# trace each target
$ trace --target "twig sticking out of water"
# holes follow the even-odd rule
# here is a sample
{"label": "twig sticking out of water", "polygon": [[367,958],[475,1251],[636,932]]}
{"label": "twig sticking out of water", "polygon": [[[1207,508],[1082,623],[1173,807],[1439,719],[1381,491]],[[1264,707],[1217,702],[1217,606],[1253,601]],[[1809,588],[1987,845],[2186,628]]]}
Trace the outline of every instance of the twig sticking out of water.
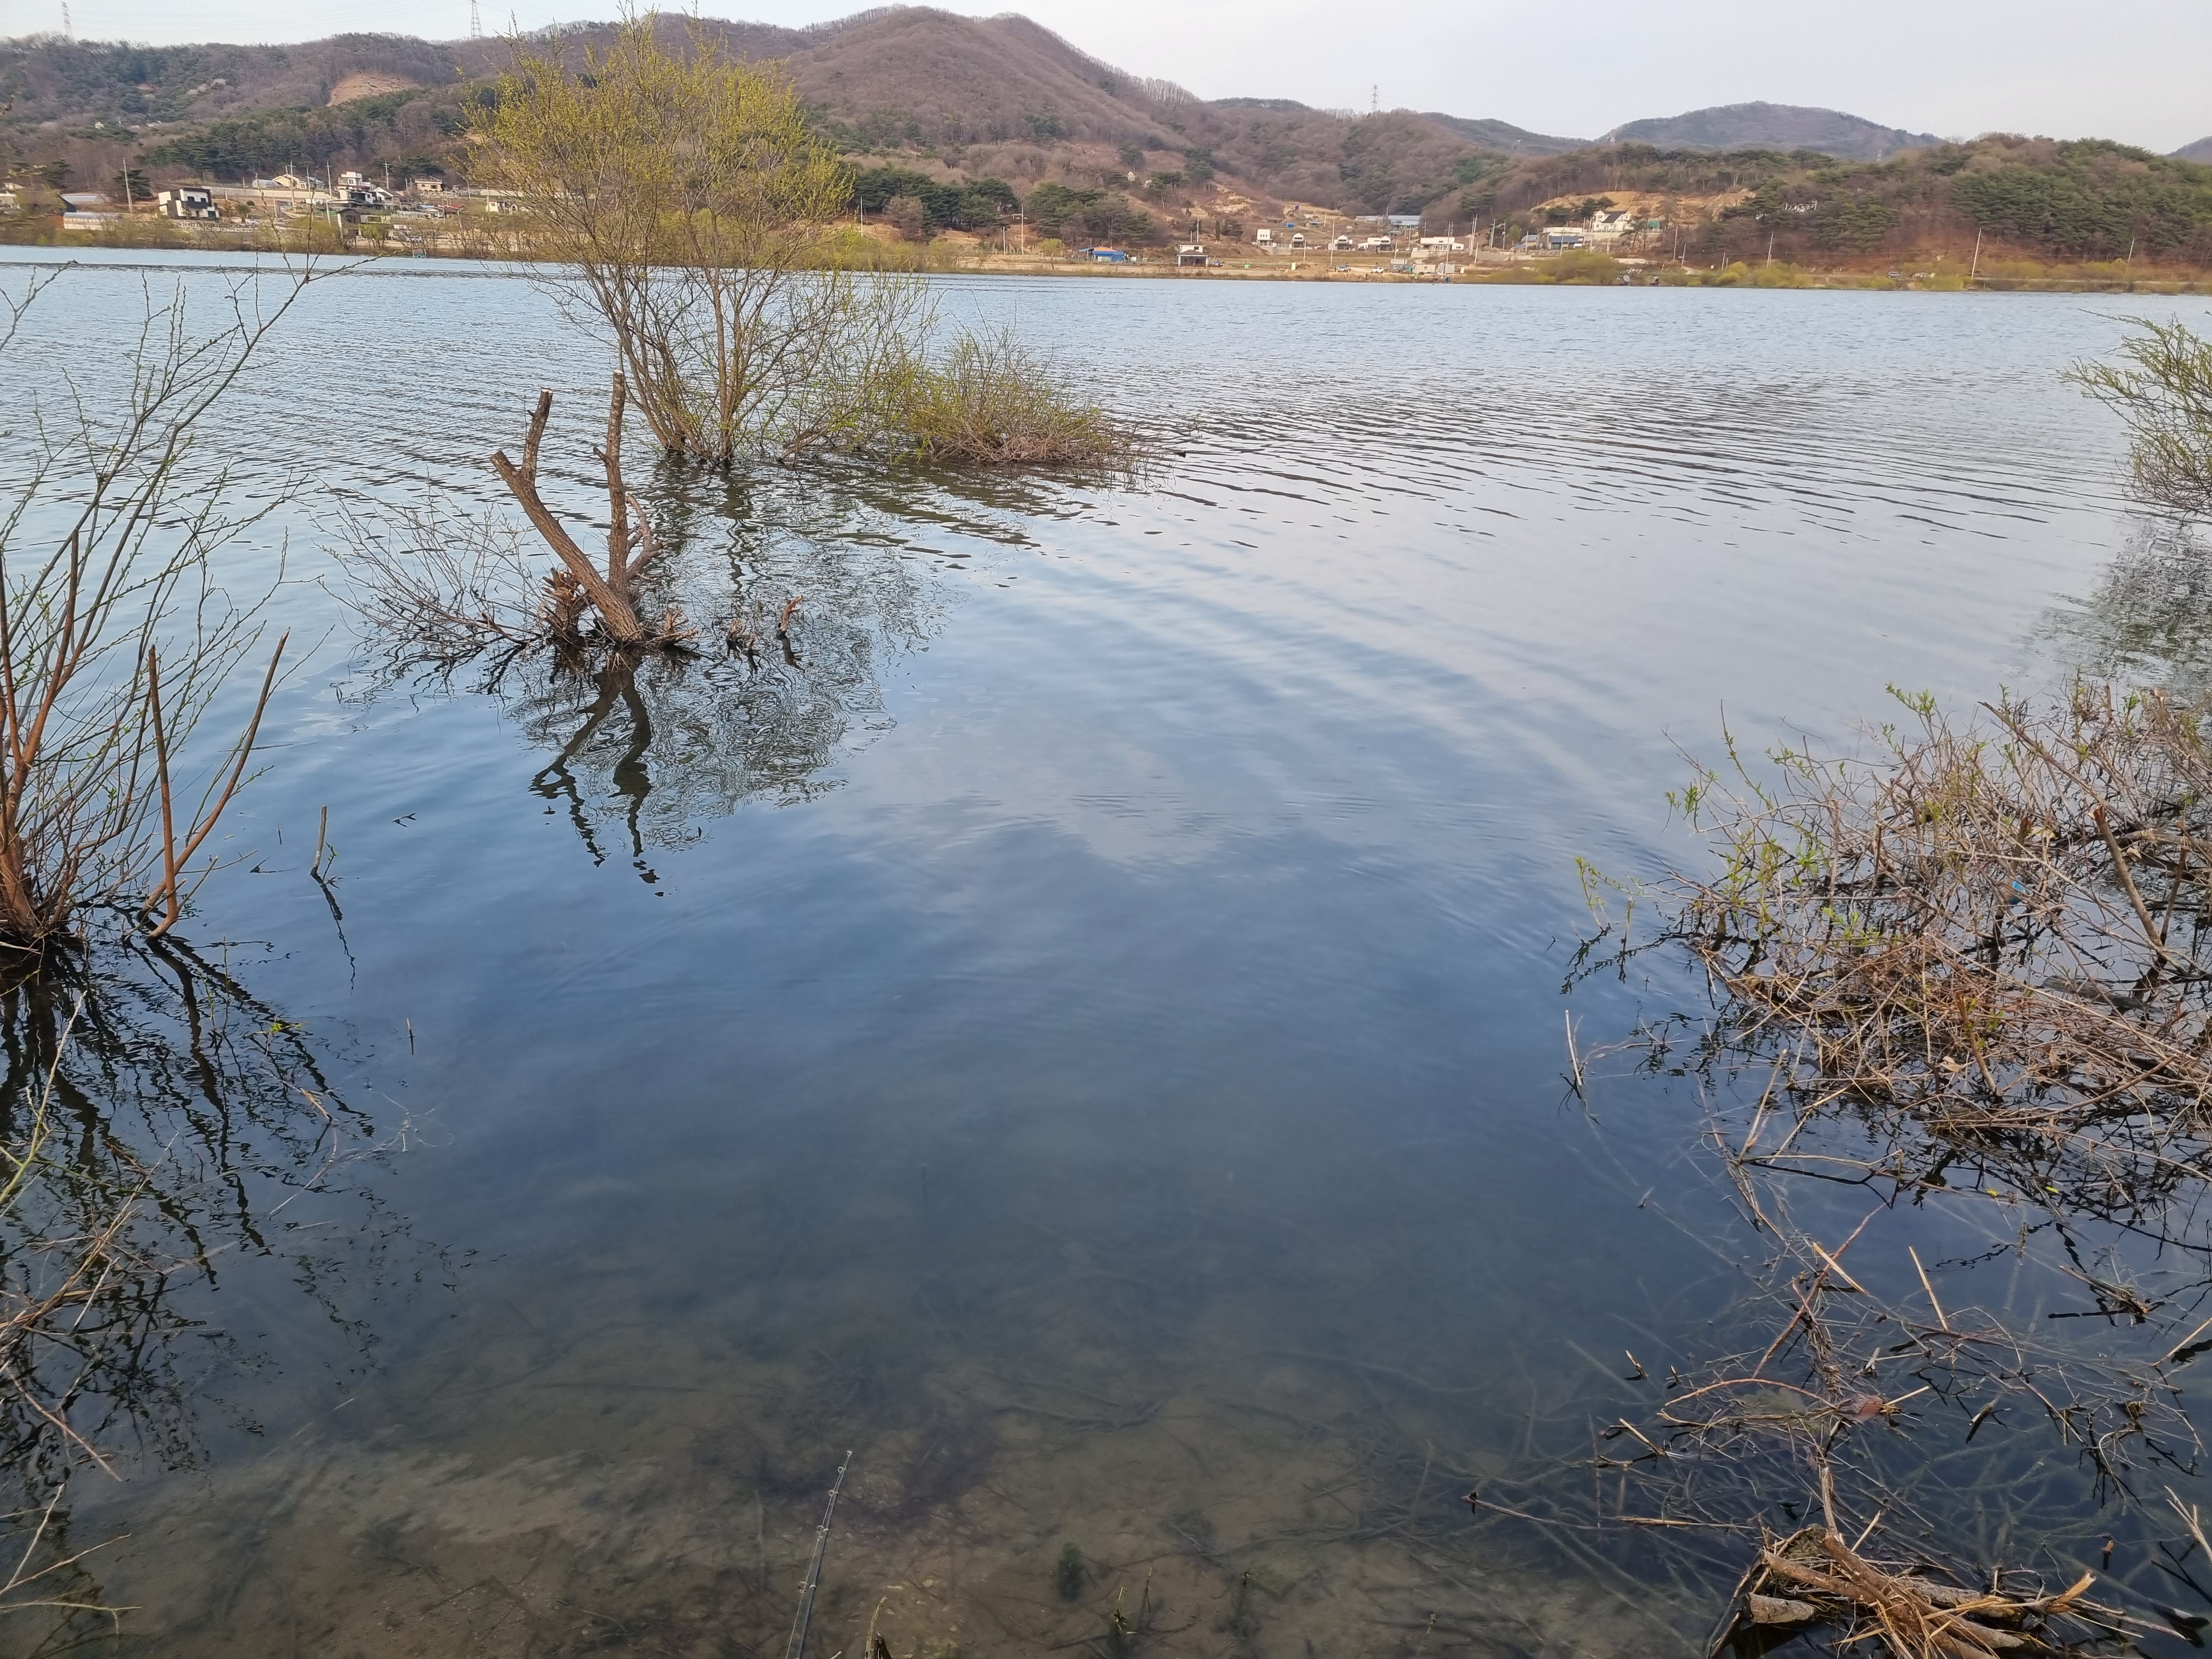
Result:
{"label": "twig sticking out of water", "polygon": [[610,520],[604,571],[580,546],[538,490],[538,454],[553,407],[552,393],[542,392],[532,416],[519,465],[501,449],[490,464],[558,562],[552,570],[534,575],[514,529],[491,514],[475,521],[459,520],[436,505],[344,521],[345,546],[337,556],[352,580],[346,600],[392,642],[404,660],[453,668],[489,652],[501,652],[502,665],[523,652],[550,645],[574,650],[604,645],[623,652],[683,650],[696,632],[674,606],[665,606],[657,625],[641,618],[641,579],[670,550],[623,477],[622,441],[627,383],[619,373],[612,378],[605,443],[592,449],[605,476]]}
{"label": "twig sticking out of water", "polygon": [[787,1659],[804,1659],[809,1626],[834,1519],[835,1509],[853,1456],[852,1450],[848,1449],[830,1491],[817,1534],[806,1580],[787,1652]]}

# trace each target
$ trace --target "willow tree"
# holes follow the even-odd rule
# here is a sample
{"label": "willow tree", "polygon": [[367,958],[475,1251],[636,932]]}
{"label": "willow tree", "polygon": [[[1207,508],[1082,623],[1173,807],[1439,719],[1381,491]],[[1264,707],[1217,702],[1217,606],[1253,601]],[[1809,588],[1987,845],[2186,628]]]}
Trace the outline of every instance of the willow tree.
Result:
{"label": "willow tree", "polygon": [[2138,318],[2123,319],[2129,333],[2120,347],[2121,362],[2076,362],[2064,376],[2119,415],[2128,428],[2134,485],[2141,497],[2191,517],[2212,519],[2212,339],[2194,333],[2178,319],[2166,322]]}
{"label": "willow tree", "polygon": [[476,182],[515,199],[520,236],[568,307],[611,339],[639,413],[665,448],[722,463],[747,449],[808,447],[859,417],[854,363],[877,363],[885,340],[919,337],[927,304],[916,285],[858,280],[828,257],[852,181],[834,149],[808,130],[800,100],[781,66],[732,59],[695,27],[674,51],[661,42],[658,17],[649,13],[622,21],[606,47],[568,53],[556,35],[538,48],[518,42],[510,65],[473,110],[471,170]]}

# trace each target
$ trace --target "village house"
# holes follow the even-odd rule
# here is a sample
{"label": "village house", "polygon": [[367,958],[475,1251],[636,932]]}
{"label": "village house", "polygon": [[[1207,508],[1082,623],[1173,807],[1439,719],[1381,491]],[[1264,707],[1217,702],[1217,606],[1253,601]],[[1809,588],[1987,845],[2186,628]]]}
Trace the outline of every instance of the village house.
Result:
{"label": "village house", "polygon": [[1590,246],[1601,248],[1613,246],[1624,236],[1634,234],[1636,224],[1632,209],[1599,210],[1594,213],[1587,232],[1587,240]]}
{"label": "village house", "polygon": [[118,222],[125,216],[114,210],[109,198],[99,192],[74,192],[62,194],[61,228],[65,230],[85,231]]}
{"label": "village house", "polygon": [[218,221],[221,214],[216,204],[211,189],[204,186],[184,185],[161,191],[156,196],[156,210],[161,216],[174,219],[204,221]]}

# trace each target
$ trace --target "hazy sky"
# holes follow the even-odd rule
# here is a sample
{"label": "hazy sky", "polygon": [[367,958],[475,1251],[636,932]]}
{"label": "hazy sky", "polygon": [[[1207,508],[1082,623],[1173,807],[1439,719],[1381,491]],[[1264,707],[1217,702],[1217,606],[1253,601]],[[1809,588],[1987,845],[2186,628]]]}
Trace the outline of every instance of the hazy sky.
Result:
{"label": "hazy sky", "polygon": [[[1858,0],[1849,5],[1776,4],[1770,0],[989,0],[945,8],[976,14],[1019,9],[1091,53],[1131,72],[1173,79],[1203,96],[1286,96],[1319,106],[1366,108],[1373,88],[1382,104],[1500,118],[1540,131],[1587,138],[1628,119],[1753,99],[1839,107],[1882,123],[1948,136],[2002,129],[2063,137],[2103,135],[2164,151],[2212,133],[2212,0]],[[468,33],[469,0],[383,0],[371,6],[325,0],[70,0],[79,38],[295,41],[343,31],[391,31],[450,39]],[[710,13],[796,25],[850,14],[862,0],[762,0],[729,9],[701,3]],[[0,0],[0,36],[58,28],[62,0]],[[570,11],[558,0],[513,0],[512,16],[526,29],[564,18],[611,15],[613,0]],[[481,0],[487,33],[507,27],[511,0]]]}

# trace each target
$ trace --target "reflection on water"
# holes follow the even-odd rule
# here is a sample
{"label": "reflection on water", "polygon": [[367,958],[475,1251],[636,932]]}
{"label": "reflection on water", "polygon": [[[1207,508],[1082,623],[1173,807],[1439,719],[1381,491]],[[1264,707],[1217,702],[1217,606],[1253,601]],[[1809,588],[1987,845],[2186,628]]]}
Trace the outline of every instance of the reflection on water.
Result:
{"label": "reflection on water", "polygon": [[596,865],[616,851],[650,884],[657,879],[647,848],[684,846],[750,800],[793,806],[836,787],[832,763],[892,727],[878,679],[885,659],[921,648],[937,623],[933,529],[1020,548],[1030,541],[1013,512],[1044,512],[1055,492],[1046,481],[909,475],[892,479],[832,470],[763,477],[663,459],[651,476],[646,499],[670,554],[647,580],[647,610],[673,606],[698,623],[690,648],[638,655],[501,647],[468,679],[447,665],[423,668],[406,639],[370,642],[381,664],[356,696],[392,688],[462,687],[495,697],[544,762],[528,787],[570,822]]}
{"label": "reflection on water", "polygon": [[100,1556],[39,1578],[94,1540],[72,1530],[71,1500],[135,1466],[183,1471],[202,1461],[205,1410],[252,1433],[252,1413],[236,1392],[271,1356],[213,1311],[233,1286],[249,1297],[285,1279],[340,1340],[331,1354],[343,1375],[366,1375],[378,1340],[367,1304],[396,1285],[441,1281],[450,1290],[462,1259],[421,1243],[374,1193],[368,1179],[419,1132],[404,1120],[382,1127],[334,1083],[323,1042],[252,991],[233,963],[173,936],[151,941],[110,927],[0,994],[0,1123],[11,1173],[0,1216],[0,1449],[21,1561],[0,1606],[56,1601],[47,1645],[100,1628]]}
{"label": "reflection on water", "polygon": [[2197,702],[2212,693],[2212,551],[2202,530],[2170,519],[2144,517],[2137,522],[2124,544],[2084,600],[2050,612],[2043,629],[2059,655],[2091,678],[2130,684],[2157,685],[2185,701]]}

